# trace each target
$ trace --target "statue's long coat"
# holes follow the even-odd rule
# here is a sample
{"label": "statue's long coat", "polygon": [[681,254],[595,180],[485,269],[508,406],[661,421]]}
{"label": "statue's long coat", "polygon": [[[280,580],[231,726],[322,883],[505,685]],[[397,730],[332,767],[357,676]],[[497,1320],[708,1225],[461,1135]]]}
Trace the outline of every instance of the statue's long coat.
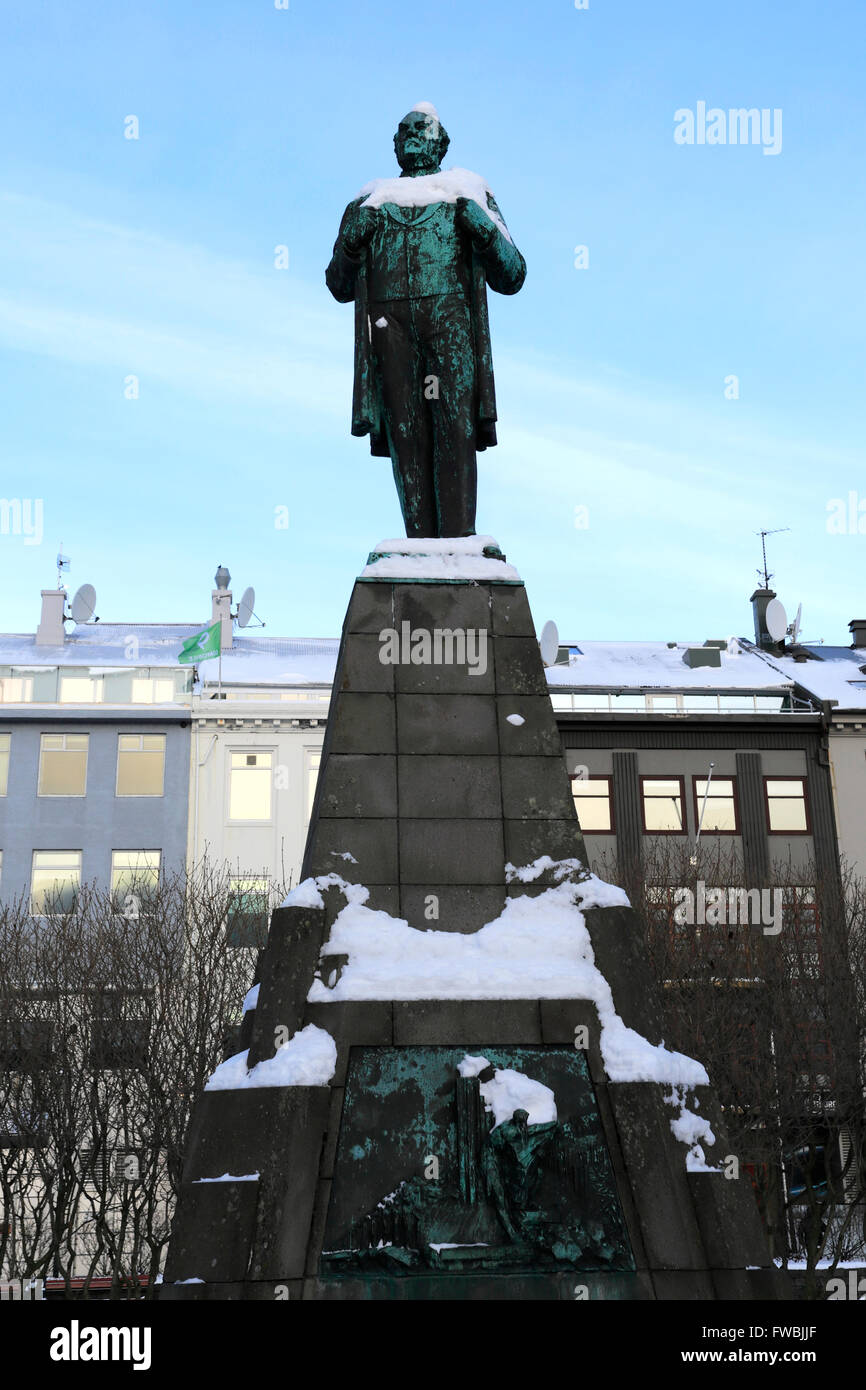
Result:
{"label": "statue's long coat", "polygon": [[[358,436],[370,434],[370,451],[373,456],[389,456],[382,411],[381,392],[375,358],[371,350],[368,308],[366,257],[357,262],[348,257],[342,249],[342,235],[348,221],[363,198],[357,198],[345,210],[331,262],[326,272],[326,284],[338,302],[355,302],[355,361],[351,434]],[[486,289],[487,284],[498,293],[513,294],[522,286],[526,271],[524,259],[516,247],[497,227],[493,240],[483,253],[471,248],[470,283],[470,304],[475,350],[476,414],[476,449],[483,450],[496,444],[496,410]],[[504,221],[493,197],[488,194],[488,206],[504,227]]]}

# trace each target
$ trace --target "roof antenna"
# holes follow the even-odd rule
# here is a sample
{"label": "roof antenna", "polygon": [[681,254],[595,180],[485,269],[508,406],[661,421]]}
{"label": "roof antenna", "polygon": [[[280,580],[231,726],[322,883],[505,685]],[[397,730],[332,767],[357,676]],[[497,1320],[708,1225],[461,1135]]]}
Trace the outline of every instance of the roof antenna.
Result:
{"label": "roof antenna", "polygon": [[774,577],[768,570],[766,551],[766,536],[773,534],[777,534],[788,531],[792,528],[776,528],[772,530],[764,529],[755,534],[760,535],[762,542],[762,550],[763,568],[756,571],[764,589],[770,589],[770,580]]}
{"label": "roof antenna", "polygon": [[63,572],[70,569],[71,565],[70,557],[63,555],[63,547],[61,540],[56,560],[57,570],[57,588],[60,589],[64,587],[63,582]]}

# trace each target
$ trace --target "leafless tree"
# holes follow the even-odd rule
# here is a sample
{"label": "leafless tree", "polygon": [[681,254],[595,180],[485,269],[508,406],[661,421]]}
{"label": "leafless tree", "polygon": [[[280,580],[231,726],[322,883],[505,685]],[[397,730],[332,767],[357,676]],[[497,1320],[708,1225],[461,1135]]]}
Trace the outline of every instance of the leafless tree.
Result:
{"label": "leafless tree", "polygon": [[728,1135],[751,1180],[775,1256],[805,1262],[807,1292],[818,1297],[839,1260],[864,1251],[866,1198],[866,885],[843,866],[839,881],[824,882],[814,863],[775,862],[763,879],[746,884],[737,855],[717,841],[704,843],[697,857],[661,838],[648,842],[640,865],[619,866],[611,858],[596,865],[598,872],[625,887],[644,927],[661,996],[668,1044],[698,1057],[706,1067],[723,1106]]}
{"label": "leafless tree", "polygon": [[242,1002],[252,980],[257,956],[254,940],[267,923],[267,905],[259,904],[252,917],[239,911],[227,870],[202,863],[193,873],[177,872],[116,902],[106,890],[90,884],[78,891],[74,907],[57,899],[42,916],[34,917],[25,898],[0,906],[0,1274],[4,1279],[61,1278],[68,1296],[89,1296],[95,1279],[109,1279],[112,1297],[150,1292],[162,1266],[182,1169],[185,1136],[192,1105],[216,1064],[236,1049]]}

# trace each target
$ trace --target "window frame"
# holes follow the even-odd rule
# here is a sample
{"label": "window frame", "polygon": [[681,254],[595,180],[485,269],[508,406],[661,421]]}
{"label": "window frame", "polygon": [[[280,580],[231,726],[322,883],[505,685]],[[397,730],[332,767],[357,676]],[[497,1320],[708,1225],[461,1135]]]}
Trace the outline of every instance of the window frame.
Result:
{"label": "window frame", "polygon": [[[729,830],[709,829],[705,825],[701,830],[701,836],[710,835],[717,836],[740,836],[742,832],[741,818],[739,807],[739,797],[738,780],[736,775],[720,774],[712,779],[709,786],[712,793],[713,782],[731,782],[733,791],[734,815],[734,828]],[[695,829],[697,833],[700,815],[700,806],[702,799],[697,792],[697,782],[709,780],[704,776],[692,774],[692,793]],[[710,795],[707,801],[708,808],[714,798]]]}
{"label": "window frame", "polygon": [[[766,831],[768,835],[791,837],[811,836],[812,832],[812,826],[807,785],[808,779],[806,775],[766,774],[763,777],[763,791]],[[802,787],[802,802],[804,809],[806,825],[804,829],[797,830],[785,829],[775,829],[771,826],[770,811],[770,798],[768,790],[769,781],[778,782],[799,782]],[[792,798],[778,798],[783,800]]]}
{"label": "window frame", "polygon": [[[578,781],[584,784],[596,782],[605,782],[607,786],[607,795],[610,825],[608,829],[599,830],[595,829],[580,827],[583,835],[616,835],[616,820],[615,815],[613,774],[592,774],[584,778],[575,773],[569,773],[569,779],[572,784]],[[572,799],[579,822],[579,814],[572,786]]]}
{"label": "window frame", "polygon": [[[57,695],[57,703],[61,705],[95,705],[104,703],[104,677],[61,670],[58,674]],[[69,682],[86,683],[91,686],[91,698],[71,697],[64,697],[64,684]]]}
{"label": "window frame", "polygon": [[[9,773],[11,768],[12,740],[12,732],[8,730],[0,730],[0,745],[4,740],[8,739],[8,745],[5,750],[5,776],[0,777],[0,799],[8,797],[8,785]],[[0,759],[4,753],[0,750]]]}
{"label": "window frame", "polygon": [[138,847],[133,849],[127,849],[122,848],[112,848],[110,852],[111,857],[109,868],[109,891],[115,912],[120,916],[125,915],[123,910],[117,903],[114,883],[116,855],[142,855],[151,854],[157,856],[156,875],[153,887],[157,892],[162,880],[164,855],[161,848]]}
{"label": "window frame", "polygon": [[303,762],[304,828],[308,829],[312,819],[318,783],[322,767],[323,747],[321,744],[314,747],[308,745],[304,747]]}
{"label": "window frame", "polygon": [[[687,836],[689,832],[688,827],[687,807],[684,775],[670,774],[640,774],[639,779],[639,787],[642,835],[651,835]],[[682,826],[680,830],[663,830],[647,828],[646,821],[646,799],[644,791],[644,784],[649,781],[657,782],[664,781],[678,782],[680,789],[680,794]]]}
{"label": "window frame", "polygon": [[[266,746],[233,746],[229,744],[226,748],[225,789],[225,825],[233,827],[274,825],[276,818],[275,794],[276,790],[274,783],[279,749],[275,745]],[[269,814],[266,818],[233,817],[231,813],[232,807],[232,771],[245,772],[246,768],[233,769],[232,764],[233,755],[247,756],[252,754],[256,755],[267,754],[271,759],[269,774]]]}
{"label": "window frame", "polygon": [[[36,793],[38,798],[57,799],[84,799],[87,795],[87,787],[89,767],[90,732],[79,733],[73,730],[61,730],[47,731],[41,730],[39,737],[39,756],[37,768],[37,784]],[[63,751],[74,751],[66,749],[65,740],[70,736],[84,738],[86,742],[84,752],[84,789],[80,792],[45,792],[41,790],[44,746],[42,741],[47,737],[60,737],[64,739]],[[62,750],[47,750],[52,753]]]}
{"label": "window frame", "polygon": [[[233,875],[229,881],[229,897],[239,898],[244,893],[262,893],[264,900],[263,914],[264,918],[264,940],[241,941],[232,939],[232,933],[239,934],[237,924],[231,921],[232,906],[227,906],[226,923],[226,943],[232,949],[248,949],[260,951],[266,942],[270,924],[270,916],[272,911],[273,883],[271,877],[264,874]],[[249,912],[241,915],[249,917],[261,915],[257,913]],[[239,888],[240,884],[247,884],[246,889]]]}
{"label": "window frame", "polygon": [[[168,746],[167,734],[162,730],[152,731],[152,730],[133,732],[126,730],[119,730],[117,734],[117,742],[115,756],[115,779],[114,794],[116,799],[128,800],[139,798],[154,800],[165,797],[165,780]],[[146,737],[157,737],[162,739],[162,783],[160,792],[121,792],[118,788],[120,769],[121,752],[131,753],[148,751],[141,746],[136,750],[121,750],[120,740],[127,737],[132,737],[142,739]]]}
{"label": "window frame", "polygon": [[[34,847],[31,852],[28,899],[28,915],[32,918],[44,919],[49,918],[65,918],[74,916],[77,911],[78,903],[78,897],[81,888],[83,873],[83,848],[74,849],[54,848],[47,848],[41,849]],[[34,872],[36,868],[35,859],[36,855],[60,855],[69,855],[74,854],[78,856],[78,878],[75,887],[75,903],[70,912],[49,912],[33,910],[33,882]]]}

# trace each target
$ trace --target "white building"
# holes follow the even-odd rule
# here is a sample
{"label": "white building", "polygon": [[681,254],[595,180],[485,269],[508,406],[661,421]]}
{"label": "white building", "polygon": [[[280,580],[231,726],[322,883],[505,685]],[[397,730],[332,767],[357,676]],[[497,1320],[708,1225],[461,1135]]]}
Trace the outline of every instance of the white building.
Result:
{"label": "white building", "polygon": [[267,909],[283,888],[298,881],[318,769],[338,648],[337,639],[314,641],[256,637],[237,634],[231,650],[222,653],[220,675],[215,660],[202,667],[192,704],[191,777],[188,862],[227,863],[237,887],[239,912],[247,918],[246,929],[261,935],[266,927]]}

